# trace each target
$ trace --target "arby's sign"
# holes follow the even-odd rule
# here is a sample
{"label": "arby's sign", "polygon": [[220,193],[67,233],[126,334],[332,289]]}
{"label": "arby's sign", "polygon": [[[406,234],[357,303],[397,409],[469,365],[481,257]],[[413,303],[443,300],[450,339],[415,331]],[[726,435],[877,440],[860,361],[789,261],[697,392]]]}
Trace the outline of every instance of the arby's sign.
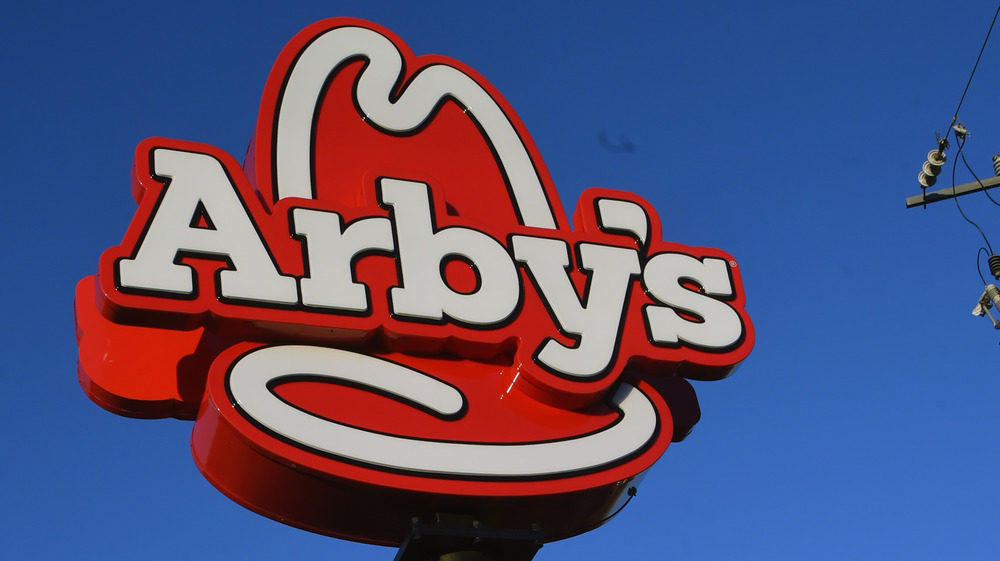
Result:
{"label": "arby's sign", "polygon": [[662,241],[660,219],[648,201],[627,192],[596,188],[583,192],[570,223],[537,148],[511,107],[486,80],[459,62],[439,56],[416,56],[392,33],[368,22],[343,18],[320,21],[297,34],[280,54],[266,82],[254,136],[243,164],[213,146],[163,138],[148,138],[137,147],[131,192],[139,205],[121,243],[103,252],[95,275],[79,281],[76,298],[80,382],[91,399],[113,412],[133,417],[194,419],[192,450],[200,470],[221,491],[251,510],[306,530],[364,542],[399,545],[412,518],[444,513],[470,515],[496,528],[538,526],[549,541],[596,528],[623,503],[644,472],[698,419],[678,411],[695,398],[685,379],[713,380],[725,377],[750,351],[754,339],[737,262],[723,251]]}

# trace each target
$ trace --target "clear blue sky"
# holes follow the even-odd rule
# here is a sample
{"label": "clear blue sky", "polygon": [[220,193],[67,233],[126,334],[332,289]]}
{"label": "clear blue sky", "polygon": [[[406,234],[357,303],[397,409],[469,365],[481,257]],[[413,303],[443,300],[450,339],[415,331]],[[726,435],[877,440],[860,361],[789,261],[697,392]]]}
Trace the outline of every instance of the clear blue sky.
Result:
{"label": "clear blue sky", "polygon": [[[567,209],[586,186],[636,191],[657,206],[667,240],[722,248],[739,259],[758,345],[738,371],[725,381],[696,384],[704,416],[687,441],[671,446],[620,516],[588,535],[544,546],[536,560],[581,559],[988,559],[998,555],[1000,332],[970,313],[983,288],[975,257],[984,240],[949,201],[906,211],[903,199],[919,192],[915,176],[935,138],[948,127],[997,6],[995,2],[874,1],[857,3],[765,2],[452,3],[286,2],[202,6],[201,2],[42,4],[7,2],[0,10],[0,160],[5,201],[0,210],[4,264],[0,427],[0,550],[9,559],[393,559],[394,550],[311,535],[251,513],[227,499],[200,476],[189,454],[190,423],[175,420],[141,421],[117,417],[91,403],[77,384],[72,293],[77,279],[95,273],[101,251],[119,242],[134,211],[128,176],[136,143],[151,135],[210,143],[242,158],[269,68],[285,42],[309,23],[339,14],[369,19],[399,34],[417,54],[445,54],[475,67],[510,100],[540,148]],[[992,176],[990,156],[1000,150],[1000,31],[988,46],[959,115],[971,134],[964,152],[976,175]],[[960,202],[1000,251],[1000,208],[978,194]],[[599,142],[599,132],[634,143],[634,153],[609,153]],[[950,185],[955,149],[938,187]],[[956,182],[973,180],[963,165]]]}

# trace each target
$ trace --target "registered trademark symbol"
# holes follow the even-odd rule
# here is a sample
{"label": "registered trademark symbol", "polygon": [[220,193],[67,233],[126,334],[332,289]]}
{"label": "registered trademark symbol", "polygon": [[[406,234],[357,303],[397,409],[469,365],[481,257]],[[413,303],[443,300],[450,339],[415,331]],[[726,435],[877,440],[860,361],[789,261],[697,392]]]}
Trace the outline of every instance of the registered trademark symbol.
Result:
{"label": "registered trademark symbol", "polygon": [[737,265],[736,261],[734,260],[730,260],[729,263],[730,266],[735,268]]}

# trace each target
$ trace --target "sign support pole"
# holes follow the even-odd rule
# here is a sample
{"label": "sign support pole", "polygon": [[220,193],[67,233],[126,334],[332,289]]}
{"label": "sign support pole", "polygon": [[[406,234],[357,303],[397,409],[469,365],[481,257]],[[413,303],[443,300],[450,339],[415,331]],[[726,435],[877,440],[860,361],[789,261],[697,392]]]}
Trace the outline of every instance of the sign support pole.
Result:
{"label": "sign support pole", "polygon": [[438,514],[434,522],[423,521],[418,518],[413,518],[411,530],[393,561],[531,561],[542,545],[543,534],[538,525],[532,525],[530,530],[487,528],[475,520]]}

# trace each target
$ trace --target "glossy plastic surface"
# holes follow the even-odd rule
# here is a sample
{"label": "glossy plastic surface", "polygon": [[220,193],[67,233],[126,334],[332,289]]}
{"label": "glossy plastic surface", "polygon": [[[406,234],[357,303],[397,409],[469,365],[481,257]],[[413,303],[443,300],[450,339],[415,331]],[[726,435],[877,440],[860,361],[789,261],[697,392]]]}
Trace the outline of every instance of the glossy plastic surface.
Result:
{"label": "glossy plastic surface", "polygon": [[78,283],[76,301],[81,384],[95,403],[127,416],[195,418],[191,449],[203,474],[230,498],[263,515],[315,532],[371,543],[400,544],[413,519],[443,512],[471,516],[497,529],[541,527],[547,541],[571,536],[600,525],[674,438],[683,438],[699,416],[692,390],[681,378],[722,379],[750,352],[754,340],[737,263],[723,251],[660,241],[660,218],[647,202],[631,193],[591,188],[579,200],[572,230],[537,149],[508,103],[482,77],[458,62],[438,56],[417,57],[389,31],[357,19],[331,19],[314,24],[297,35],[280,54],[265,87],[255,135],[243,166],[216,147],[153,137],[137,147],[133,186],[138,209],[121,243],[102,254],[97,274]]}

